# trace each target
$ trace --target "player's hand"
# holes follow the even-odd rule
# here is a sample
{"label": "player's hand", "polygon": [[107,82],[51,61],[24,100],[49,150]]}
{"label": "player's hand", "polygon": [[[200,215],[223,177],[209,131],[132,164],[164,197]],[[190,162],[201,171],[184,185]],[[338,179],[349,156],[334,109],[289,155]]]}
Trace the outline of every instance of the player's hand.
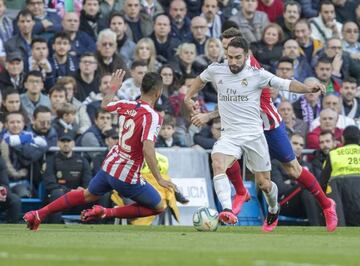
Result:
{"label": "player's hand", "polygon": [[110,82],[110,86],[111,90],[115,93],[122,85],[123,79],[126,73],[126,71],[121,69],[119,69],[112,73],[112,77]]}
{"label": "player's hand", "polygon": [[177,190],[176,185],[170,181],[166,180],[162,178],[158,180],[159,185],[165,188],[171,190],[172,188],[175,192]]}
{"label": "player's hand", "polygon": [[210,121],[210,117],[209,113],[197,113],[191,117],[191,121],[195,126],[200,127],[204,125]]}
{"label": "player's hand", "polygon": [[311,94],[312,93],[314,93],[319,91],[322,93],[320,94],[325,94],[326,92],[326,86],[324,84],[317,82],[315,83],[314,83],[309,86]]}

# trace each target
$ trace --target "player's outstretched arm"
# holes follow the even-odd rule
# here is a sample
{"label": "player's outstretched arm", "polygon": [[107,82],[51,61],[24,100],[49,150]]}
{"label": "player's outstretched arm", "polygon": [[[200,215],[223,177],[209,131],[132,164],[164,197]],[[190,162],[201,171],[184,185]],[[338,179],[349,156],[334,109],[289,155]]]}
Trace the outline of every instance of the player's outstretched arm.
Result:
{"label": "player's outstretched arm", "polygon": [[110,87],[111,89],[109,93],[105,95],[102,101],[101,106],[102,109],[106,110],[107,105],[111,102],[113,101],[115,95],[122,85],[123,79],[125,75],[125,70],[119,69],[112,73],[112,78],[110,82]]}
{"label": "player's outstretched arm", "polygon": [[143,145],[143,151],[144,157],[149,168],[152,174],[160,185],[165,188],[170,189],[174,189],[174,191],[177,191],[175,184],[174,184],[170,181],[164,180],[161,175],[157,165],[157,163],[155,151],[155,143],[152,141],[148,140],[144,140]]}
{"label": "player's outstretched arm", "polygon": [[188,90],[184,99],[184,102],[186,107],[190,113],[190,115],[193,115],[197,113],[198,112],[198,108],[194,101],[191,99],[204,87],[205,83],[200,79],[199,75],[193,82],[189,90]]}
{"label": "player's outstretched arm", "polygon": [[326,92],[326,86],[319,82],[313,83],[310,85],[306,85],[302,83],[295,80],[292,80],[289,87],[289,91],[297,93],[312,93],[320,91],[323,94],[327,93]]}

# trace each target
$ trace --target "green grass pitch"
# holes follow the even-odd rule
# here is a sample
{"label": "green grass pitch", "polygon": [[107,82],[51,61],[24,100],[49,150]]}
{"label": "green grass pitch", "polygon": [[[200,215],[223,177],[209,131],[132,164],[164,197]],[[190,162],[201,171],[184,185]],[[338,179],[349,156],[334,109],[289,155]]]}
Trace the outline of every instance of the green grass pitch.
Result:
{"label": "green grass pitch", "polygon": [[199,266],[222,265],[284,266],[345,265],[360,265],[360,228],[339,228],[335,233],[326,233],[325,228],[311,227],[279,227],[272,233],[262,233],[259,227],[222,227],[216,232],[197,232],[191,227],[149,227],[109,225],[41,225],[39,232],[32,232],[25,229],[25,225],[0,225],[0,266],[7,266],[24,265],[29,266],[63,266],[67,265],[106,266],[110,265],[125,266],[157,265],[180,266],[195,265]]}

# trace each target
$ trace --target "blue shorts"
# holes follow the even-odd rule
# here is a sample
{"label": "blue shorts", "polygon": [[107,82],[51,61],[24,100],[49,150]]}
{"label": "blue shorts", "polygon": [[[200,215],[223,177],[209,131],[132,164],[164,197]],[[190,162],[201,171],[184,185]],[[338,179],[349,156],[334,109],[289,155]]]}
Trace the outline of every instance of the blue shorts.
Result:
{"label": "blue shorts", "polygon": [[160,194],[158,192],[153,186],[144,180],[137,184],[130,184],[122,181],[110,175],[103,170],[99,170],[95,176],[91,180],[88,187],[89,193],[100,196],[112,190],[116,190],[121,196],[128,198],[138,203],[143,206],[154,209],[160,202],[161,200]]}
{"label": "blue shorts", "polygon": [[294,153],[290,142],[285,128],[285,124],[282,122],[279,127],[276,128],[272,130],[264,131],[267,142],[268,143],[269,151],[271,159],[276,159],[282,163],[287,163],[295,159],[296,158]]}

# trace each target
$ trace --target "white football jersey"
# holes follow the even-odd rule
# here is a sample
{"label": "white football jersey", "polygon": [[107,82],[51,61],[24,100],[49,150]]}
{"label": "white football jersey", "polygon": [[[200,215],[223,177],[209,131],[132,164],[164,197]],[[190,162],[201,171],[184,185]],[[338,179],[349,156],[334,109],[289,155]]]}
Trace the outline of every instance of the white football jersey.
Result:
{"label": "white football jersey", "polygon": [[204,83],[211,82],[216,85],[218,93],[218,107],[220,115],[222,127],[222,133],[234,135],[238,137],[247,137],[252,138],[258,136],[263,133],[263,129],[262,120],[260,116],[260,96],[262,92],[262,88],[270,86],[278,88],[282,90],[288,90],[291,81],[279,78],[264,69],[257,69],[246,65],[240,73],[234,74],[230,71],[228,64],[226,63],[213,63],[200,74],[200,78]]}

